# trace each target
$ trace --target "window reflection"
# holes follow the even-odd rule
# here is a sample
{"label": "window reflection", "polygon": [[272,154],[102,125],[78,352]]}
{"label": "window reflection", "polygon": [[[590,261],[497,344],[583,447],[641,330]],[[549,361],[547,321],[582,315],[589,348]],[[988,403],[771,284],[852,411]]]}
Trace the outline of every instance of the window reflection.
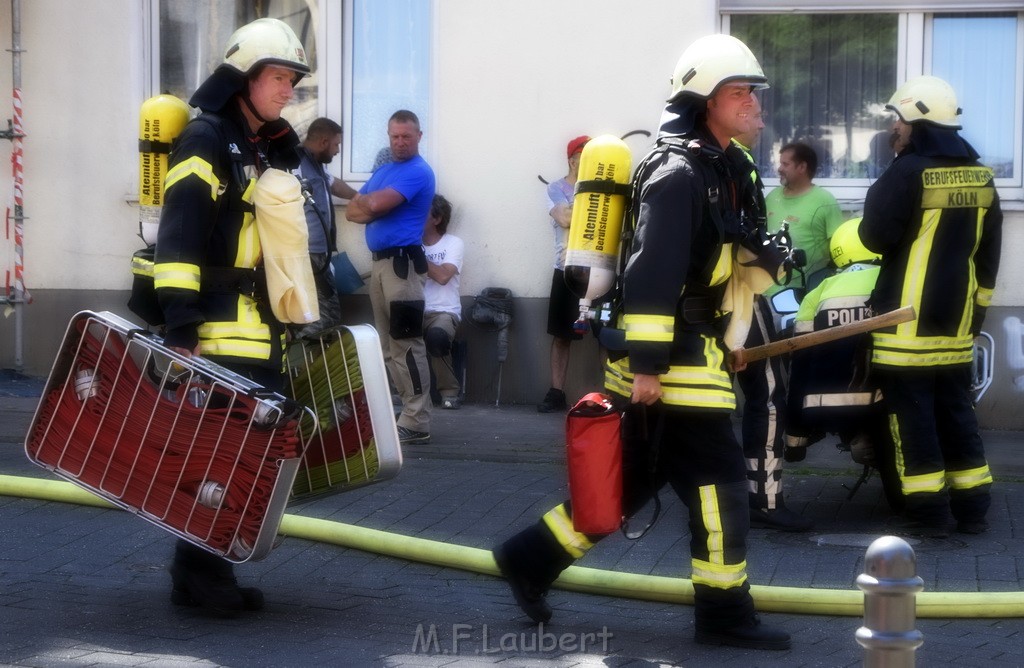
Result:
{"label": "window reflection", "polygon": [[1014,149],[1020,143],[1014,141],[1015,128],[1019,132],[1019,120],[1015,115],[1015,96],[1021,93],[1015,88],[1017,43],[1016,15],[987,14],[959,15],[935,16],[932,37],[932,74],[948,81],[957,93],[958,102],[963,109],[961,119],[963,135],[982,156],[982,162],[993,168],[997,177],[1013,177]]}
{"label": "window reflection", "polygon": [[276,18],[288,23],[303,44],[312,70],[299,84],[292,102],[283,114],[303,137],[307,125],[317,116],[317,95],[318,87],[315,14],[310,7],[317,4],[316,0],[163,0],[160,4],[160,92],[167,92],[187,101],[199,85],[222,61],[224,47],[231,34],[239,27],[258,18]]}
{"label": "window reflection", "polygon": [[[352,144],[351,171],[359,173],[371,172],[378,154],[388,143],[386,128],[388,119],[395,110],[407,109],[416,113],[424,130],[429,126],[430,16],[430,3],[426,0],[354,0],[353,11],[351,138]],[[424,139],[419,151],[424,152],[431,139],[428,132],[424,132]]]}
{"label": "window reflection", "polygon": [[868,178],[876,176],[891,161],[892,155],[888,142],[889,119],[882,106],[896,86],[897,36],[898,20],[896,14],[736,15],[731,18],[732,33],[745,42],[759,59],[772,86],[762,93],[762,105],[769,120],[754,154],[761,172],[772,176],[776,171],[779,149],[788,142],[801,141],[813,145],[819,156],[818,178]]}

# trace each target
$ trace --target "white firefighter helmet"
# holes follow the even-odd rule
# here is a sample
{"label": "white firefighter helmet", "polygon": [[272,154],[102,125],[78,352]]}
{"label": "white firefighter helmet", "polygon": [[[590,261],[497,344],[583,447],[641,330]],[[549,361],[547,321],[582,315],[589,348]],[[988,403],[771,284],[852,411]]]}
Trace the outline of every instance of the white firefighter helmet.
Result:
{"label": "white firefighter helmet", "polygon": [[845,222],[837,228],[830,240],[830,252],[833,263],[840,269],[854,263],[876,261],[881,259],[880,255],[871,251],[865,247],[859,236],[859,225],[863,218],[858,217]]}
{"label": "white firefighter helmet", "polygon": [[886,104],[886,108],[892,110],[906,123],[927,122],[944,127],[958,129],[962,127],[957,117],[963,112],[958,105],[955,92],[950,84],[940,78],[933,76],[920,76],[909,80],[899,87]]}
{"label": "white firefighter helmet", "polygon": [[262,18],[251,22],[236,30],[228,40],[223,65],[233,69],[244,75],[249,75],[257,65],[266,64],[282,66],[297,72],[296,80],[310,73],[310,69],[303,46],[291,28],[281,20],[270,18]]}
{"label": "white firefighter helmet", "polygon": [[768,88],[767,79],[755,56],[743,42],[733,36],[721,34],[713,34],[698,39],[687,48],[678,60],[672,79],[672,91],[668,102],[673,102],[688,94],[703,99],[709,99],[722,84],[734,81],[749,83],[756,89]]}

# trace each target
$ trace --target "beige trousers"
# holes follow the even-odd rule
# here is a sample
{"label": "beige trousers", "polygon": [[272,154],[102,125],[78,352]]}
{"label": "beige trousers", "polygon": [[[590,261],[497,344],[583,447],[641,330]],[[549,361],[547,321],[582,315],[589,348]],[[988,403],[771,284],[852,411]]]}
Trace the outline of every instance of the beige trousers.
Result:
{"label": "beige trousers", "polygon": [[400,279],[394,271],[392,258],[373,261],[368,289],[374,315],[375,326],[381,339],[384,358],[393,383],[403,403],[402,411],[397,421],[398,425],[414,431],[430,433],[430,376],[423,335],[396,339],[390,335],[394,302],[419,302],[420,316],[422,321],[423,289],[426,275],[416,274],[410,260],[407,278]]}

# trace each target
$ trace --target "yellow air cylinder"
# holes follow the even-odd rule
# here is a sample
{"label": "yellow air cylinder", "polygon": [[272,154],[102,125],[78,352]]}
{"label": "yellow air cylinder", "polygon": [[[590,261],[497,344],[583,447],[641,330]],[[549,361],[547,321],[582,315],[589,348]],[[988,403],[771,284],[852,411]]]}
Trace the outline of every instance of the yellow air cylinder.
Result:
{"label": "yellow air cylinder", "polygon": [[624,141],[612,135],[601,135],[590,140],[583,149],[573,203],[565,266],[565,279],[567,287],[579,298],[580,315],[575,327],[579,331],[584,331],[591,316],[591,305],[609,293],[614,286],[617,269],[622,224],[628,201],[631,164],[631,153]]}
{"label": "yellow air cylinder", "polygon": [[190,118],[189,106],[174,95],[162,94],[150,98],[143,103],[140,109],[139,154],[140,235],[147,244],[155,244],[160,214],[163,203],[163,187],[168,165],[168,156],[172,142],[180,134]]}

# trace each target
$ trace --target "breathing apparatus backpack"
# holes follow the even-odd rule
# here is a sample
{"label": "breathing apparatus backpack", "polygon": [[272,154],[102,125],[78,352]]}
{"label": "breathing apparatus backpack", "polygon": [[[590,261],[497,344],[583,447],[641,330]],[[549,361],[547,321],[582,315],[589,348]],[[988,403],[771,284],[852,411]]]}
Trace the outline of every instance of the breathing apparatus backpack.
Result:
{"label": "breathing apparatus backpack", "polygon": [[[605,298],[609,301],[610,317],[608,325],[595,329],[601,345],[608,350],[610,359],[619,360],[626,355],[625,332],[618,325],[624,310],[622,300],[624,271],[632,254],[632,243],[636,226],[636,209],[643,180],[647,178],[650,164],[665,153],[689,154],[688,162],[703,182],[705,195],[703,205],[704,217],[712,221],[721,240],[733,243],[734,261],[741,248],[750,252],[744,255],[754,258],[741,264],[759,267],[771,274],[776,283],[783,285],[789,282],[793,268],[803,266],[802,251],[794,248],[786,226],[773,236],[767,233],[764,208],[759,185],[752,181],[738,218],[724,212],[722,198],[728,196],[718,189],[719,178],[733,178],[723,153],[707,149],[700,140],[675,137],[663,137],[638,165],[632,179],[629,196],[622,226],[617,265],[613,286]],[[718,307],[710,293],[706,295],[697,287],[689,286],[699,307],[684,308],[683,316],[690,314],[696,326],[704,321],[710,322]],[[707,266],[700,269],[700,276],[710,278],[718,258],[712,257]],[[782,278],[778,277],[780,268],[784,269]]]}
{"label": "breathing apparatus backpack", "polygon": [[150,325],[161,325],[164,320],[153,285],[153,276],[155,245],[160,216],[163,204],[164,182],[167,171],[171,147],[188,122],[190,114],[188,104],[173,95],[161,94],[146,100],[140,109],[139,152],[139,200],[140,206],[139,235],[148,246],[133,254],[131,265],[133,280],[132,291],[128,303],[129,309]]}
{"label": "breathing apparatus backpack", "polygon": [[[228,142],[221,117],[211,112],[205,112],[189,121],[188,106],[178,98],[168,95],[160,95],[146,101],[141,107],[140,154],[140,224],[139,235],[147,245],[133,254],[131,262],[133,281],[127,307],[148,325],[158,327],[166,324],[154,283],[155,248],[163,198],[164,183],[170,152],[188,122],[204,122],[215,130],[220,145]],[[247,269],[228,267],[203,267],[201,291],[239,293],[255,298],[261,294],[266,294],[266,278],[262,269]],[[233,173],[237,184],[248,184],[240,154],[231,153]],[[218,207],[224,199],[218,198]]]}
{"label": "breathing apparatus backpack", "polygon": [[564,271],[566,287],[579,299],[579,316],[573,327],[577,333],[584,333],[593,314],[592,304],[605,298],[615,286],[624,216],[629,206],[631,157],[629,149],[623,140],[611,135],[601,135],[588,141],[582,151],[577,182],[575,186],[571,221],[569,230]]}

